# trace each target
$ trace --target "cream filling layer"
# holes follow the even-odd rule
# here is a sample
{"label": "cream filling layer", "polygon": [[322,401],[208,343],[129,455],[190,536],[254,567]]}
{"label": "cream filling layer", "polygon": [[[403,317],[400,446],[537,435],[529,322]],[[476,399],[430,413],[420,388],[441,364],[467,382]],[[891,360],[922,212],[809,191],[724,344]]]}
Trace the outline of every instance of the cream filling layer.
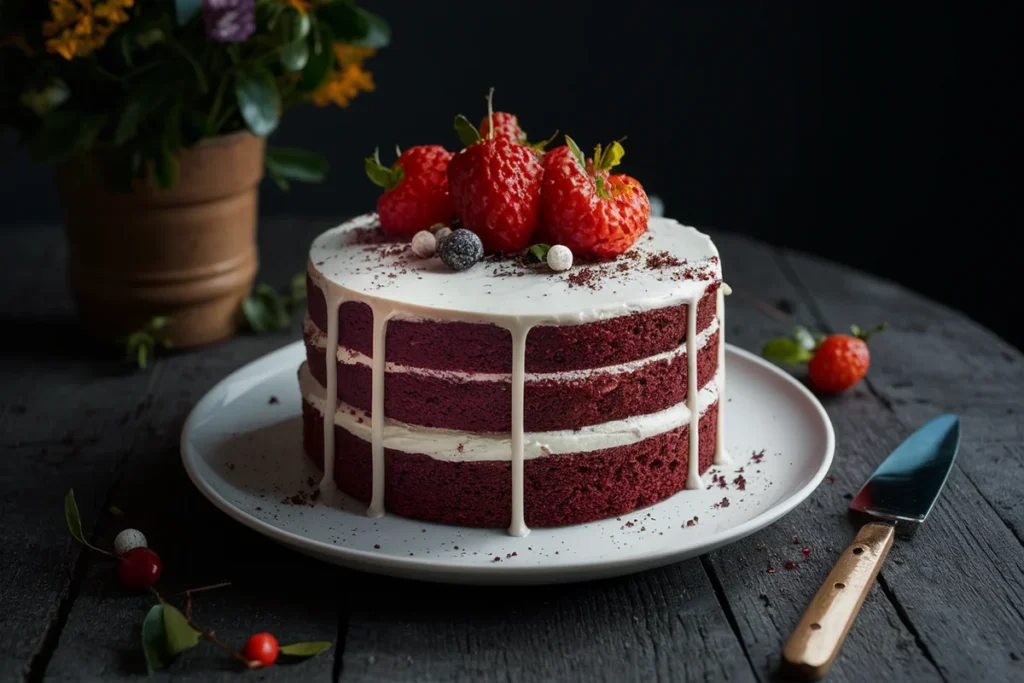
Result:
{"label": "cream filling layer", "polygon": [[[524,458],[529,459],[557,454],[595,451],[618,446],[630,445],[690,423],[690,412],[685,402],[659,412],[584,427],[580,429],[530,433],[524,434]],[[410,453],[421,453],[438,460],[453,462],[472,461],[510,461],[512,435],[469,432],[418,426],[385,418],[382,435],[383,447]],[[367,443],[372,441],[371,419],[368,413],[338,401],[334,423]],[[303,398],[324,415],[326,391],[311,374],[307,363],[303,363],[299,371],[299,382]],[[717,377],[699,391],[697,405],[701,415],[718,400]]]}
{"label": "cream filling layer", "polygon": [[[615,365],[593,368],[542,373],[525,373],[525,382],[558,381],[562,382],[587,379],[598,375],[631,373],[649,364],[672,359],[686,355],[686,343],[674,349],[642,359]],[[387,361],[385,365],[385,373],[406,373],[432,377],[455,383],[492,381],[511,383],[512,373],[488,373],[444,370],[409,366]],[[339,363],[349,365],[358,364],[372,369],[372,358],[360,352],[338,345],[337,358]],[[306,337],[311,339],[316,348],[326,351],[326,336],[307,315],[304,320],[304,328]],[[696,350],[703,349],[719,328],[717,316],[710,324],[696,336]]]}

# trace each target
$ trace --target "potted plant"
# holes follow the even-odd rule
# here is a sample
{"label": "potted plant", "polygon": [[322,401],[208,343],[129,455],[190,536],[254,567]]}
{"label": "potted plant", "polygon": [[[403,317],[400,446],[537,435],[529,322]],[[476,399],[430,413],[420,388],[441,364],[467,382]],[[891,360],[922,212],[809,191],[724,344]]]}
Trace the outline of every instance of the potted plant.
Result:
{"label": "potted plant", "polygon": [[265,146],[284,112],[301,103],[347,106],[359,93],[375,89],[363,62],[390,40],[387,23],[350,0],[4,0],[0,6],[0,126],[13,128],[38,162],[55,165],[69,250],[68,276],[83,324],[97,339],[120,339],[158,316],[166,320],[161,336],[178,347],[208,343],[232,335],[240,323],[239,307],[250,292],[256,272],[257,186],[265,173],[285,190],[290,181],[320,181],[327,165],[313,152]]}

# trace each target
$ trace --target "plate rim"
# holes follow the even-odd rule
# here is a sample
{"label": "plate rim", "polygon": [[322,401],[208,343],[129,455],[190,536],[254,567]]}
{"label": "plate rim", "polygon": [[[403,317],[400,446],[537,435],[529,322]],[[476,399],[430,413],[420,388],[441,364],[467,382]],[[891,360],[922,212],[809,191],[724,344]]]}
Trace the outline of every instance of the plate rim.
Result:
{"label": "plate rim", "polygon": [[700,545],[700,550],[664,548],[620,559],[582,560],[552,566],[536,565],[488,565],[479,567],[447,564],[440,558],[408,558],[385,555],[309,538],[277,527],[248,513],[230,502],[202,477],[192,462],[203,458],[189,443],[189,436],[210,404],[215,403],[225,392],[225,387],[241,376],[276,364],[278,356],[288,356],[298,352],[304,342],[297,340],[251,361],[230,373],[210,388],[191,409],[183,425],[180,440],[180,452],[183,465],[192,483],[212,504],[237,522],[295,551],[332,564],[362,571],[408,579],[461,584],[497,584],[504,585],[572,582],[630,574],[684,560],[730,544],[773,524],[804,502],[823,481],[834,459],[835,433],[831,420],[820,401],[803,383],[770,362],[751,352],[727,343],[726,350],[782,379],[797,391],[815,411],[825,431],[825,453],[818,468],[806,484],[789,496],[751,519],[717,534],[712,541]]}

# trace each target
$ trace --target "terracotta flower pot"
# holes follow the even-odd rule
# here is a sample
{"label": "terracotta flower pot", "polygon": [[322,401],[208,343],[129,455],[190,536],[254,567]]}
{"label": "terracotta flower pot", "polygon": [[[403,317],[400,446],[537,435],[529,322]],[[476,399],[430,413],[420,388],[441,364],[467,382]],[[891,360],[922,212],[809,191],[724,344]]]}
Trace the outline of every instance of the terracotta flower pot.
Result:
{"label": "terracotta flower pot", "polygon": [[240,323],[239,304],[249,294],[258,267],[256,235],[259,184],[264,168],[265,140],[244,132],[200,142],[180,155],[179,182],[170,190],[158,190],[140,181],[130,193],[110,191],[98,179],[85,181],[72,168],[58,168],[57,181],[62,198],[69,251],[68,275],[82,323],[92,336],[102,341],[114,341],[146,325],[153,316],[170,316],[167,336],[177,349],[219,341],[235,333]]}

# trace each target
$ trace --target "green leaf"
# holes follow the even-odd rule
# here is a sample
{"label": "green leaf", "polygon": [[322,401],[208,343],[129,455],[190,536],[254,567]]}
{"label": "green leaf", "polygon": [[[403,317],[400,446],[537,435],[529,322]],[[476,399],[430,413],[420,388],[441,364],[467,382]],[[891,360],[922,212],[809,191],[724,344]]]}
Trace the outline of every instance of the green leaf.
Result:
{"label": "green leaf", "polygon": [[454,118],[454,128],[464,146],[468,147],[482,140],[478,129],[464,115],[460,114]]}
{"label": "green leaf", "polygon": [[148,326],[152,330],[159,330],[167,327],[170,321],[170,318],[166,316],[156,316],[152,317]]}
{"label": "green leaf", "polygon": [[176,19],[179,26],[183,26],[187,23],[198,13],[202,6],[202,0],[175,0]]}
{"label": "green leaf", "polygon": [[311,21],[309,15],[294,12],[289,25],[291,40],[298,40],[305,39],[309,34],[311,26]]}
{"label": "green leaf", "polygon": [[144,344],[137,347],[136,357],[137,365],[140,369],[144,369],[148,367],[148,363],[149,353],[151,346]]}
{"label": "green leaf", "polygon": [[862,330],[858,325],[851,325],[851,331],[853,335],[865,341],[866,342],[873,336],[885,330],[888,326],[888,322],[882,322],[882,323],[868,330]]}
{"label": "green leaf", "polygon": [[283,69],[287,72],[292,73],[302,71],[308,63],[309,57],[309,48],[305,39],[299,39],[284,46],[281,51],[280,56],[280,61]]}
{"label": "green leaf", "polygon": [[321,156],[313,152],[301,149],[281,147],[268,147],[265,154],[265,162],[269,170],[284,179],[315,183],[323,181],[327,168],[327,163]]}
{"label": "green leaf", "polygon": [[107,120],[105,115],[89,114],[61,108],[53,111],[44,117],[40,128],[30,142],[30,150],[35,161],[42,164],[58,162],[89,146],[96,138]]}
{"label": "green leaf", "polygon": [[159,187],[163,189],[169,189],[175,185],[177,181],[179,170],[179,162],[177,154],[170,149],[166,144],[160,145],[154,166],[154,173]]}
{"label": "green leaf", "polygon": [[268,168],[268,174],[280,191],[285,192],[289,191],[290,187],[289,181],[277,173],[272,169]]}
{"label": "green leaf", "polygon": [[143,621],[142,630],[142,645],[148,673],[152,674],[156,671],[165,668],[169,662],[170,656],[167,645],[167,638],[164,620],[164,607],[161,603],[151,607]]}
{"label": "green leaf", "polygon": [[271,72],[263,66],[254,64],[238,71],[235,81],[235,92],[241,116],[252,133],[258,136],[266,136],[275,130],[279,122],[281,103],[276,82]]}
{"label": "green leaf", "polygon": [[147,104],[144,100],[132,98],[123,106],[121,116],[117,124],[114,135],[114,146],[121,146],[136,136],[139,125],[147,112]]}
{"label": "green leaf", "polygon": [[586,158],[577,144],[572,138],[567,135],[564,137],[571,152],[578,162],[585,173],[587,172]]}
{"label": "green leaf", "polygon": [[110,505],[108,508],[108,512],[112,515],[116,517],[123,517],[124,515],[123,511],[115,505]]}
{"label": "green leaf", "polygon": [[306,300],[307,295],[306,286],[306,272],[301,272],[294,275],[290,282],[290,296],[291,304],[293,308],[298,304]]}
{"label": "green leaf", "polygon": [[324,24],[318,24],[319,42],[315,40],[312,52],[302,73],[302,78],[299,83],[298,87],[300,91],[308,93],[317,90],[327,78],[330,73],[334,63],[334,53],[330,46],[334,41],[334,34],[330,27]]}
{"label": "green leaf", "polygon": [[381,48],[389,44],[391,35],[389,24],[380,17],[362,8],[356,7],[346,2],[335,2],[319,5],[316,9],[316,17],[318,21],[330,27],[333,31],[337,40],[364,47]]}
{"label": "green leaf", "polygon": [[595,182],[596,192],[598,196],[604,199],[612,199],[613,197],[611,193],[607,190],[604,176],[598,175],[595,178]]}
{"label": "green leaf", "polygon": [[386,46],[390,43],[391,35],[390,28],[386,21],[379,16],[357,6],[354,10],[361,20],[360,25],[365,26],[363,38],[352,39],[352,43],[359,46],[375,48],[381,48]]}
{"label": "green leaf", "polygon": [[762,350],[762,355],[769,360],[776,363],[797,365],[808,361],[812,357],[812,353],[800,345],[795,339],[787,338],[778,338],[767,341]]}
{"label": "green leaf", "polygon": [[383,188],[387,191],[393,189],[404,177],[404,170],[400,165],[393,168],[386,167],[380,162],[379,155],[379,148],[377,148],[372,156],[365,158],[364,163],[364,169],[368,178],[375,184]]}
{"label": "green leaf", "polygon": [[595,159],[599,159],[594,171],[610,170],[619,164],[624,154],[624,149],[619,141],[613,141],[603,151],[599,156],[595,155]]}
{"label": "green leaf", "polygon": [[551,249],[551,245],[542,243],[536,244],[529,247],[529,253],[533,255],[538,261],[543,262],[546,260],[547,252]]}
{"label": "green leaf", "polygon": [[88,545],[83,535],[81,522],[78,508],[72,488],[66,495],[64,504],[66,521],[70,532],[73,538],[84,545]]}
{"label": "green leaf", "polygon": [[254,289],[252,294],[243,301],[242,308],[243,313],[250,327],[254,332],[262,333],[287,329],[290,325],[290,315],[284,298],[272,287],[266,284],[259,284]]}
{"label": "green leaf", "polygon": [[201,632],[189,625],[184,615],[176,608],[168,604],[164,604],[163,615],[163,622],[166,635],[166,644],[168,653],[172,656],[195,647],[200,642]]}
{"label": "green leaf", "polygon": [[331,647],[333,643],[326,641],[316,641],[314,642],[301,642],[280,646],[279,653],[285,655],[303,657],[311,657],[325,651]]}

